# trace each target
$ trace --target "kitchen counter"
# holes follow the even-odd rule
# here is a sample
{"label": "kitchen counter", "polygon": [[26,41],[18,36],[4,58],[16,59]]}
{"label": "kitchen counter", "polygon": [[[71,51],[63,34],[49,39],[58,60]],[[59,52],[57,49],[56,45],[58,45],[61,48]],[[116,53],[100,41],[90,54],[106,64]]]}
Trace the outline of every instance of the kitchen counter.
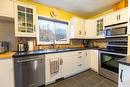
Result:
{"label": "kitchen counter", "polygon": [[13,55],[14,58],[26,56],[28,56],[33,55],[31,56],[36,55],[40,55],[54,53],[67,52],[73,51],[86,50],[86,48],[70,48],[68,49],[55,49],[41,50],[37,51],[23,52],[18,52]]}
{"label": "kitchen counter", "polygon": [[12,58],[12,56],[17,52],[5,52],[7,53],[0,54],[0,59]]}
{"label": "kitchen counter", "polygon": [[130,66],[130,56],[127,56],[127,57],[119,60],[118,62],[122,64],[124,64]]}

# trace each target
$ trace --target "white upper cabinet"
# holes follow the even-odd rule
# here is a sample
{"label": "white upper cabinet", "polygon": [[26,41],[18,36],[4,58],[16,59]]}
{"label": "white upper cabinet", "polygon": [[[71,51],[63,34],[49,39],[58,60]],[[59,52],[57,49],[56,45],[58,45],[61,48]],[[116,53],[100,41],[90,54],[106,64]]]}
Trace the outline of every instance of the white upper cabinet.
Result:
{"label": "white upper cabinet", "polygon": [[0,3],[1,3],[0,6],[0,16],[5,17],[9,17],[13,18],[14,16],[14,0],[1,0]]}
{"label": "white upper cabinet", "polygon": [[89,19],[85,21],[85,38],[87,39],[91,39],[96,37],[96,20],[92,19]]}
{"label": "white upper cabinet", "polygon": [[104,38],[104,31],[105,25],[104,27],[105,21],[105,17],[103,16],[96,19],[96,38]]}
{"label": "white upper cabinet", "polygon": [[128,8],[123,8],[125,9],[122,9],[118,11],[119,13],[119,23],[126,22],[128,22]]}
{"label": "white upper cabinet", "polygon": [[115,12],[109,13],[111,14],[106,15],[105,20],[105,26],[106,26],[119,23],[128,22],[128,8],[124,8]]}
{"label": "white upper cabinet", "polygon": [[70,38],[84,38],[85,34],[85,30],[84,32],[85,28],[85,20],[81,18],[73,17],[70,21]]}
{"label": "white upper cabinet", "polygon": [[15,36],[18,37],[36,37],[36,31],[35,27],[37,27],[35,25],[36,21],[36,17],[35,16],[36,12],[35,9],[36,11],[35,7],[34,7],[31,5],[26,4],[18,2],[16,2],[15,5]]}

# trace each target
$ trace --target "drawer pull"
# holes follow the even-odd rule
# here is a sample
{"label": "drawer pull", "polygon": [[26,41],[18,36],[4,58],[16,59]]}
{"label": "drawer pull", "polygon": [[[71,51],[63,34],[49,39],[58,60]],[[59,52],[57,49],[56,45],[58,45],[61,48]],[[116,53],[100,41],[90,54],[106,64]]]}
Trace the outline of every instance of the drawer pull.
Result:
{"label": "drawer pull", "polygon": [[82,58],[82,56],[77,57],[80,58]]}
{"label": "drawer pull", "polygon": [[82,66],[82,64],[77,65],[80,66]]}
{"label": "drawer pull", "polygon": [[78,52],[80,54],[83,52]]}

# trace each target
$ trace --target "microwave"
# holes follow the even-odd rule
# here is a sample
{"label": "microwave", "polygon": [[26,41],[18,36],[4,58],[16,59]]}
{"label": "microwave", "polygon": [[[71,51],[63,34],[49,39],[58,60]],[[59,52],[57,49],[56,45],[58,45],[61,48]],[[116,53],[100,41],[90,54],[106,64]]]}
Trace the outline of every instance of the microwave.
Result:
{"label": "microwave", "polygon": [[8,51],[9,51],[9,43],[5,41],[0,41],[0,53],[4,53]]}
{"label": "microwave", "polygon": [[114,37],[127,36],[127,24],[121,24],[119,25],[111,26],[105,27],[105,37]]}

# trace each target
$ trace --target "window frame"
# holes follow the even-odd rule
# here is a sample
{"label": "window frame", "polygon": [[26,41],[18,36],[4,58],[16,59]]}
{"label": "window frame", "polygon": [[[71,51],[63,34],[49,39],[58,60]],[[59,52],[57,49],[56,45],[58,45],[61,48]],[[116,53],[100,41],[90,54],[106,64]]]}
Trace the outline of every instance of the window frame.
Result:
{"label": "window frame", "polygon": [[[36,34],[37,38],[36,39],[37,45],[43,45],[56,44],[70,44],[69,31],[69,21],[65,20],[58,19],[54,19],[50,17],[41,15],[37,15],[36,19],[37,17],[36,22],[36,29],[37,27],[36,31],[37,33]],[[66,23],[68,24],[66,32],[67,34],[66,33],[67,37],[67,40],[65,41],[56,41],[56,35],[54,35],[55,39],[54,37],[54,42],[46,42],[40,41],[39,35],[40,37],[39,32],[39,19],[38,21],[39,17],[50,21],[52,20],[53,22]],[[54,32],[55,34],[55,30],[54,28]]]}

